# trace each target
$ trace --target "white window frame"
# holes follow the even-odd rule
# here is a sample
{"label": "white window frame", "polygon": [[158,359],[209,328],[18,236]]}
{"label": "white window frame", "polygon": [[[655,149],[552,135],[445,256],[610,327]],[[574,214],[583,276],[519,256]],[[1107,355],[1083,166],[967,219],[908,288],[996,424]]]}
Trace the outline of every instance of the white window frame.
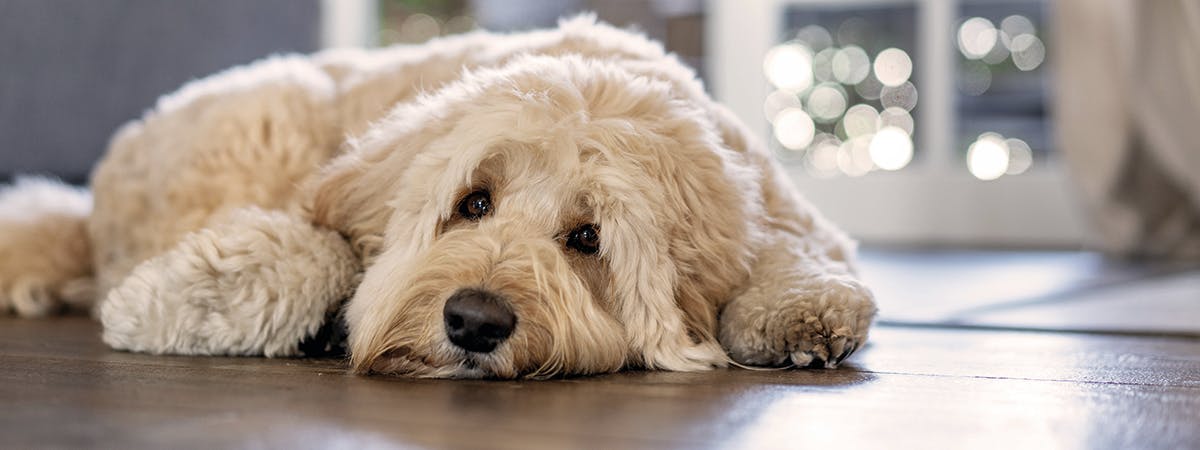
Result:
{"label": "white window frame", "polygon": [[800,191],[825,214],[857,238],[870,243],[909,245],[949,245],[1077,248],[1086,240],[1083,216],[1061,163],[1056,156],[1036,164],[1026,173],[983,182],[970,175],[956,143],[955,78],[956,56],[954,42],[959,2],[950,0],[708,0],[706,23],[707,70],[709,87],[716,97],[728,106],[767,142],[770,128],[761,108],[771,89],[762,72],[762,59],[770,47],[780,42],[786,7],[909,4],[917,6],[917,84],[920,106],[917,122],[917,157],[907,168],[894,172],[876,171],[862,177],[813,178],[798,164],[785,165]]}
{"label": "white window frame", "polygon": [[378,42],[378,2],[374,0],[321,0],[320,45],[322,49],[341,48],[374,47]]}

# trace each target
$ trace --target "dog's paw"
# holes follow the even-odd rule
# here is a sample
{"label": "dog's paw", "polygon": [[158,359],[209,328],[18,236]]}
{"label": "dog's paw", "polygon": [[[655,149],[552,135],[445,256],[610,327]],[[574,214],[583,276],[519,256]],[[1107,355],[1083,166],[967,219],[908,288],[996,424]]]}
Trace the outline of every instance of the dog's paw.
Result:
{"label": "dog's paw", "polygon": [[720,340],[732,359],[741,364],[759,366],[835,367],[865,344],[869,327],[876,310],[871,292],[858,281],[848,277],[829,277],[779,291],[769,292],[759,287],[755,287],[727,305],[721,316]]}
{"label": "dog's paw", "polygon": [[235,213],[228,223],[186,235],[174,248],[139,265],[120,285],[111,290],[98,311],[104,330],[102,340],[115,349],[162,354],[299,356],[299,342],[316,333],[327,315],[356,285],[359,264],[348,244],[334,232],[313,227],[306,220],[280,212],[249,208]]}

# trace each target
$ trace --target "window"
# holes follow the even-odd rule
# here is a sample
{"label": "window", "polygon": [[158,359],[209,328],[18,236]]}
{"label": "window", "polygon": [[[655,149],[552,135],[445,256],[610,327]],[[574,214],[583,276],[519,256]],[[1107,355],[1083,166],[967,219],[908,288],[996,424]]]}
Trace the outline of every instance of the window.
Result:
{"label": "window", "polygon": [[770,0],[758,2],[715,1],[708,12],[710,90],[757,131],[785,164],[803,193],[831,218],[862,239],[881,243],[1049,246],[1077,246],[1082,240],[1083,223],[1053,150],[1053,135],[1047,109],[1052,59],[1046,56],[1049,3],[1043,0]]}

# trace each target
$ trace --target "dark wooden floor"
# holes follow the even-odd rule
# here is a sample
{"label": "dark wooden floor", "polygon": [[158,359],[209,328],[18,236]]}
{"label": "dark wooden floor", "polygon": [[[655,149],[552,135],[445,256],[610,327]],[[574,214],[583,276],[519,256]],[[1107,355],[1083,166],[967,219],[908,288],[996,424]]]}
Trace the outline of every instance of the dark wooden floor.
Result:
{"label": "dark wooden floor", "polygon": [[86,319],[21,320],[3,317],[0,326],[0,448],[99,446],[111,448],[249,447],[256,448],[382,448],[439,447],[462,448],[823,448],[1200,448],[1200,340],[1188,337],[1109,336],[1089,334],[881,326],[873,335],[873,343],[838,370],[751,371],[736,369],[697,374],[633,372],[606,376],[541,382],[429,381],[357,377],[346,374],[338,360],[275,360],[252,358],[158,357],[109,351],[98,339],[99,326]]}
{"label": "dark wooden floor", "polygon": [[1093,254],[1074,252],[919,252],[875,250],[864,254],[864,275],[880,299],[881,315],[870,345],[838,370],[754,371],[735,369],[696,374],[638,372],[542,382],[440,381],[356,377],[346,374],[340,360],[160,357],[114,352],[98,341],[99,325],[83,318],[24,320],[0,317],[0,449],[44,447],[165,448],[747,448],[1114,448],[1200,449],[1200,268],[1116,263]]}

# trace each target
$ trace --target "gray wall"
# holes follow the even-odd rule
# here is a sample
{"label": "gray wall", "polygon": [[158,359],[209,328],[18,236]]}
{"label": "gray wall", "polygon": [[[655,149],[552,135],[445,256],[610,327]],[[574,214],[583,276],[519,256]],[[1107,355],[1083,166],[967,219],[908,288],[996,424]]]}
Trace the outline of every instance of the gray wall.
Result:
{"label": "gray wall", "polygon": [[0,179],[19,173],[40,173],[56,175],[75,182],[83,181],[116,127],[150,107],[159,95],[172,91],[186,81],[237,64],[248,62],[272,53],[313,51],[318,45],[319,0],[214,0],[192,1],[145,0],[0,0]]}

